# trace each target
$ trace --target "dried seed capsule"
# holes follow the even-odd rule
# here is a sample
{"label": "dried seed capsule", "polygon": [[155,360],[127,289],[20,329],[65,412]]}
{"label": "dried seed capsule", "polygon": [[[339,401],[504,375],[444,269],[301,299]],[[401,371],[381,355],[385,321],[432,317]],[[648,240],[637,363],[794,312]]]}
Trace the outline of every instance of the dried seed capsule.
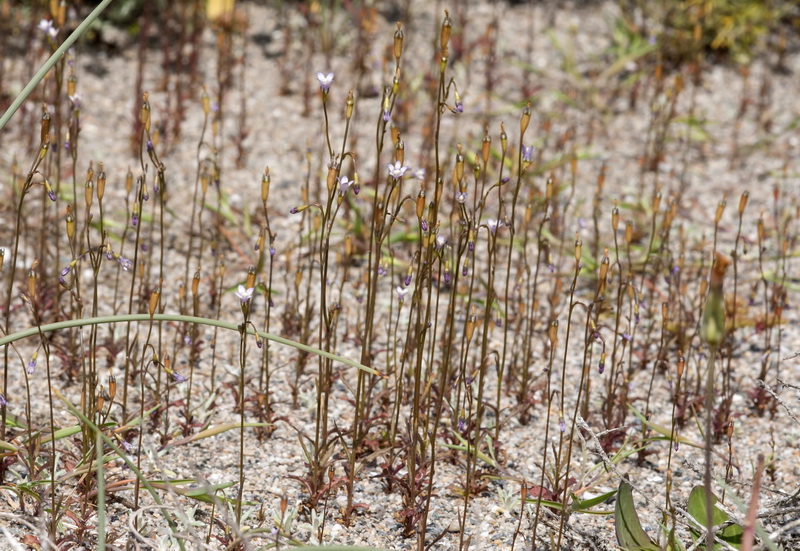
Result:
{"label": "dried seed capsule", "polygon": [[748,191],[744,191],[741,196],[740,199],[738,210],[739,215],[742,216],[743,213],[746,207],[749,197],[749,193]]}
{"label": "dried seed capsule", "polygon": [[440,35],[440,46],[444,53],[447,49],[452,29],[452,21],[447,10],[445,10],[445,16],[442,25]]}
{"label": "dried seed capsule", "polygon": [[400,22],[397,22],[397,29],[394,35],[393,52],[397,63],[399,63],[399,60],[402,54],[404,37]]}
{"label": "dried seed capsule", "polygon": [[531,103],[532,102],[528,101],[525,108],[523,110],[522,116],[520,122],[520,134],[524,135],[528,127],[530,121],[531,115]]}

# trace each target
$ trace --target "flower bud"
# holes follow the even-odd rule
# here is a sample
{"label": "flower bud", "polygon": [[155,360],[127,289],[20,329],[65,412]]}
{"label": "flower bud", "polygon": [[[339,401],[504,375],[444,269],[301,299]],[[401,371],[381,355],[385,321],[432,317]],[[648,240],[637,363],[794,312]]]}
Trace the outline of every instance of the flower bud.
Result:
{"label": "flower bud", "polygon": [[105,188],[106,182],[106,174],[103,168],[103,164],[100,162],[99,168],[96,191],[98,201],[102,202],[104,195]]}
{"label": "flower bud", "polygon": [[353,90],[349,90],[346,102],[346,120],[350,120],[353,114],[354,108],[354,99]]}

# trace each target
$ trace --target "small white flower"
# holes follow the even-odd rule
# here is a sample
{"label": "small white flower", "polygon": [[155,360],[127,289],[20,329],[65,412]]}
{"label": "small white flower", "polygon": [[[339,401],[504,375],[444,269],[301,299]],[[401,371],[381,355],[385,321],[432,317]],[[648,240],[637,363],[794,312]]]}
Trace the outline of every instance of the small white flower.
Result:
{"label": "small white flower", "polygon": [[334,73],[332,72],[327,74],[327,75],[319,71],[316,76],[319,82],[321,88],[324,92],[328,91],[334,79]]}
{"label": "small white flower", "polygon": [[396,289],[399,301],[402,302],[409,291],[409,288],[401,286],[397,286]]}
{"label": "small white flower", "polygon": [[500,225],[500,220],[488,219],[487,222],[487,226],[493,235],[494,234],[496,233],[497,229]]}
{"label": "small white flower", "polygon": [[445,237],[441,235],[437,235],[435,242],[436,244],[436,248],[440,250],[445,246],[447,242]]}
{"label": "small white flower", "polygon": [[68,97],[74,108],[79,109],[81,105],[81,101],[82,97],[80,94],[76,93],[76,94],[69,96]]}
{"label": "small white flower", "polygon": [[58,35],[58,29],[54,28],[51,20],[43,19],[39,22],[38,28],[39,30],[49,35],[53,39]]}
{"label": "small white flower", "polygon": [[347,176],[342,176],[339,178],[339,182],[340,194],[343,195],[345,194],[350,186],[353,182],[353,181],[348,180]]}
{"label": "small white flower", "polygon": [[249,302],[253,295],[255,287],[245,288],[245,286],[239,283],[237,291],[236,290],[235,294],[240,300],[242,304]]}
{"label": "small white flower", "polygon": [[400,161],[396,161],[394,164],[390,163],[387,164],[389,175],[393,178],[397,180],[403,177],[404,173],[409,170],[409,167],[402,165]]}
{"label": "small white flower", "polygon": [[414,171],[413,176],[415,178],[418,180],[423,181],[425,178],[425,169],[421,168]]}
{"label": "small white flower", "polygon": [[456,201],[460,204],[464,204],[466,201],[468,196],[466,191],[462,192],[457,190],[456,195]]}

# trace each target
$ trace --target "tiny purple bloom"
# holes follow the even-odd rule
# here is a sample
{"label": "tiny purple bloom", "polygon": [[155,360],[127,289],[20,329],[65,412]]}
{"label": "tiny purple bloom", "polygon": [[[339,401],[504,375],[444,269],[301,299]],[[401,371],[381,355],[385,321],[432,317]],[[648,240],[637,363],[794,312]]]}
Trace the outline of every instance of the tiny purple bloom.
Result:
{"label": "tiny purple bloom", "polygon": [[136,227],[138,225],[139,219],[139,218],[137,214],[133,214],[131,219],[132,225],[132,226]]}
{"label": "tiny purple bloom", "polygon": [[522,158],[523,162],[532,162],[532,159],[534,148],[531,144],[530,146],[523,146],[522,149]]}
{"label": "tiny purple bloom", "polygon": [[56,201],[56,195],[55,193],[52,189],[48,191],[48,195],[51,201],[54,202]]}
{"label": "tiny purple bloom", "polygon": [[120,256],[118,260],[119,263],[121,268],[125,271],[129,271],[133,266],[133,265],[132,261],[126,258]]}
{"label": "tiny purple bloom", "polygon": [[632,336],[628,333],[624,333],[622,336],[623,339],[627,341],[631,341],[632,340]]}
{"label": "tiny purple bloom", "polygon": [[28,375],[30,375],[34,374],[36,365],[36,358],[34,357],[28,362],[26,370]]}
{"label": "tiny purple bloom", "polygon": [[388,123],[390,120],[391,116],[389,111],[388,110],[384,110],[382,113],[382,118],[384,122]]}
{"label": "tiny purple bloom", "polygon": [[499,220],[489,219],[487,221],[487,226],[490,231],[492,234],[496,234],[497,229],[501,224]]}
{"label": "tiny purple bloom", "polygon": [[67,265],[67,266],[63,268],[60,274],[63,278],[64,277],[70,273],[71,269],[71,265]]}
{"label": "tiny purple bloom", "polygon": [[3,394],[1,392],[0,395],[0,406],[4,407],[7,406],[7,402]]}
{"label": "tiny purple bloom", "polygon": [[603,374],[605,367],[605,363],[604,361],[600,361],[598,365],[598,368],[599,374]]}
{"label": "tiny purple bloom", "polygon": [[428,224],[426,220],[424,219],[422,219],[420,224],[422,231],[427,232],[428,230]]}
{"label": "tiny purple bloom", "polygon": [[451,273],[448,271],[447,270],[444,274],[444,278],[445,284],[449,284],[451,281],[451,277],[452,279]]}
{"label": "tiny purple bloom", "polygon": [[404,280],[404,284],[407,288],[410,285],[412,277],[409,273],[405,278]]}
{"label": "tiny purple bloom", "polygon": [[48,35],[52,40],[56,37],[58,33],[58,29],[53,27],[53,24],[51,20],[42,19],[38,25],[38,29]]}
{"label": "tiny purple bloom", "polygon": [[455,104],[455,108],[458,113],[463,113],[464,109],[463,107],[463,103],[461,101],[457,101]]}
{"label": "tiny purple bloom", "polygon": [[184,338],[184,344],[187,346],[191,346],[192,344],[192,340],[189,334],[186,334]]}
{"label": "tiny purple bloom", "polygon": [[563,417],[560,417],[559,420],[559,427],[561,432],[564,433],[566,430],[566,425],[565,421]]}
{"label": "tiny purple bloom", "polygon": [[385,266],[381,265],[379,265],[378,268],[378,274],[379,276],[383,276],[387,274],[388,272]]}
{"label": "tiny purple bloom", "polygon": [[123,449],[128,453],[132,453],[133,449],[133,447],[130,442],[126,441],[123,441],[122,444]]}
{"label": "tiny purple bloom", "polygon": [[275,252],[275,248],[272,246],[269,247],[269,252],[270,256],[274,256],[276,251]]}
{"label": "tiny purple bloom", "polygon": [[186,377],[181,374],[177,372],[173,372],[173,377],[175,381],[175,382],[179,384],[184,382],[187,380]]}
{"label": "tiny purple bloom", "polygon": [[293,207],[290,211],[289,210],[290,214],[297,214],[299,211],[298,207]]}

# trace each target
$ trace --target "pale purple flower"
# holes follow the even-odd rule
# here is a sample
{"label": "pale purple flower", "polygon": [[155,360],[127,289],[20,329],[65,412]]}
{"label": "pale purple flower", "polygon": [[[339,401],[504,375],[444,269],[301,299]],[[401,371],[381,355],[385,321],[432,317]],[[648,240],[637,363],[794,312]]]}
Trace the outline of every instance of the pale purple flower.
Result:
{"label": "pale purple flower", "polygon": [[133,452],[133,447],[130,442],[126,441],[122,441],[122,446],[126,453],[130,453],[129,454]]}
{"label": "pale purple flower", "polygon": [[421,181],[425,179],[425,168],[420,168],[415,171],[414,170],[413,177]]}
{"label": "pale purple flower", "polygon": [[532,159],[534,147],[532,145],[528,146],[523,146],[522,149],[522,160],[525,162],[532,162]]}
{"label": "pale purple flower", "polygon": [[184,382],[187,380],[186,377],[177,372],[173,372],[173,377],[175,381],[175,382],[179,384]]}
{"label": "pale purple flower", "polygon": [[405,173],[409,170],[409,167],[402,165],[400,161],[396,161],[394,164],[390,163],[387,164],[389,175],[396,180],[402,178]]}
{"label": "pale purple flower", "polygon": [[379,265],[378,268],[377,272],[379,276],[383,276],[387,274],[388,272],[385,266],[383,265]]}
{"label": "pale purple flower", "polygon": [[353,182],[346,177],[348,176],[342,176],[339,178],[339,182],[340,194],[343,195],[347,192],[348,189]]}
{"label": "pale purple flower", "polygon": [[447,242],[445,237],[441,235],[437,235],[435,242],[435,245],[438,250],[440,250],[445,246]]}
{"label": "pale purple flower", "polygon": [[463,107],[463,103],[459,100],[455,102],[455,110],[459,113],[463,113],[464,109]]}
{"label": "pale purple flower", "polygon": [[564,433],[566,430],[566,425],[565,421],[563,417],[560,417],[559,420],[559,427],[561,432]]}
{"label": "pale purple flower", "polygon": [[460,192],[462,191],[457,191],[456,194],[456,200],[459,204],[463,204],[466,202],[468,195],[466,191]]}
{"label": "pale purple flower", "polygon": [[627,341],[631,341],[632,340],[632,336],[628,333],[624,333],[622,336],[623,339]]}
{"label": "pale purple flower", "polygon": [[389,111],[388,110],[384,110],[382,113],[382,117],[383,121],[387,123],[390,121],[391,115]]}
{"label": "pale purple flower", "polygon": [[60,273],[61,277],[64,277],[70,273],[72,266],[70,265],[65,266]]}
{"label": "pale purple flower", "polygon": [[499,220],[489,219],[487,221],[487,226],[490,231],[492,234],[496,234],[496,232],[501,223]]}
{"label": "pale purple flower", "polygon": [[132,261],[128,259],[121,256],[118,259],[121,268],[125,271],[129,271],[133,266],[133,265]]}
{"label": "pale purple flower", "polygon": [[244,304],[250,301],[253,295],[255,288],[253,287],[249,288],[245,288],[245,286],[239,283],[237,290],[235,294],[240,300],[242,304]]}
{"label": "pale purple flower", "polygon": [[80,94],[76,93],[76,94],[69,96],[68,97],[74,109],[80,109],[82,96]]}
{"label": "pale purple flower", "polygon": [[34,355],[27,365],[26,371],[28,375],[30,375],[34,374],[37,361],[36,355]]}
{"label": "pale purple flower", "polygon": [[0,393],[0,406],[5,407],[7,406],[7,401],[2,393]]}
{"label": "pale purple flower", "polygon": [[323,72],[318,72],[316,76],[318,81],[319,81],[320,87],[323,92],[328,92],[329,89],[334,79],[334,73],[332,72],[327,74],[321,73]]}
{"label": "pale purple flower", "polygon": [[274,246],[270,246],[269,249],[270,256],[274,256],[276,251],[275,250]]}
{"label": "pale purple flower", "polygon": [[192,340],[189,334],[186,334],[184,338],[184,344],[187,346],[191,346],[192,344]]}
{"label": "pale purple flower", "polygon": [[38,29],[49,36],[51,39],[55,39],[58,33],[58,29],[54,28],[52,20],[42,19],[38,25]]}

